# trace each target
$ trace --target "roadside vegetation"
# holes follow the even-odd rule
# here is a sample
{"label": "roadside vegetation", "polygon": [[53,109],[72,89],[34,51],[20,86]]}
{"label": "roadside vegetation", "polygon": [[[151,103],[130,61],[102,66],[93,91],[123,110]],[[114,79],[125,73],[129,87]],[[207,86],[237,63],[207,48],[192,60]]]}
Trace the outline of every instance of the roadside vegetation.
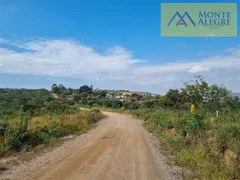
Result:
{"label": "roadside vegetation", "polygon": [[0,105],[0,158],[17,152],[28,151],[41,144],[45,144],[53,142],[59,138],[68,135],[85,133],[89,129],[91,125],[99,121],[104,115],[97,109],[93,109],[89,111],[82,111],[77,104],[72,104],[67,98],[53,98],[51,92],[44,89],[37,90],[17,89],[12,90],[6,89],[0,89],[0,96],[1,100]]}
{"label": "roadside vegetation", "polygon": [[240,113],[233,115],[226,113],[214,118],[202,112],[186,112],[179,120],[178,113],[173,111],[142,109],[132,111],[137,117],[143,119],[146,127],[149,131],[155,134],[160,141],[163,148],[170,151],[171,154],[174,155],[177,165],[184,167],[183,170],[183,175],[185,179],[240,179],[240,148],[240,123],[235,120],[240,118]]}
{"label": "roadside vegetation", "polygon": [[[166,96],[160,97],[159,102],[162,106],[161,107],[141,108],[135,110],[131,110],[131,113],[143,120],[146,127],[149,131],[154,133],[160,141],[162,145],[162,147],[169,151],[175,158],[176,164],[183,167],[183,175],[184,179],[202,179],[227,180],[240,179],[240,103],[238,98],[233,96],[225,87],[214,85],[211,86],[206,83],[201,76],[197,76],[194,81],[185,84],[185,88],[174,90],[169,90]],[[190,105],[195,104],[195,111],[190,112]]]}

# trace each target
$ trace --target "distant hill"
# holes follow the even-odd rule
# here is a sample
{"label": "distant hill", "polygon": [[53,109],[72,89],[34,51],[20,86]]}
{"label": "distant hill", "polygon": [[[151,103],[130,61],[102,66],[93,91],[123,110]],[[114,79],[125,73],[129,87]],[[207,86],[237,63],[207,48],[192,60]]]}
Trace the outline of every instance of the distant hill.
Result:
{"label": "distant hill", "polygon": [[240,98],[240,93],[233,93],[233,96],[236,96]]}

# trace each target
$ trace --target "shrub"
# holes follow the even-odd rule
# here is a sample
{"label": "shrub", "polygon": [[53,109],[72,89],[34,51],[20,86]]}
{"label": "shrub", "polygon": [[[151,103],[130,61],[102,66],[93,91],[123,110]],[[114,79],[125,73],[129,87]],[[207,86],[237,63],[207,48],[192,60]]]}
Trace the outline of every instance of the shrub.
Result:
{"label": "shrub", "polygon": [[191,113],[185,113],[182,118],[180,118],[179,122],[178,131],[184,136],[186,136],[188,134],[195,134],[202,130],[204,130],[206,127],[206,125],[204,121],[206,117],[205,116],[205,115],[198,113],[193,112]]}
{"label": "shrub", "polygon": [[25,145],[26,147],[29,137],[29,133],[27,129],[27,117],[25,116],[21,116],[19,120],[17,120],[15,124],[13,126],[9,126],[6,132],[5,137],[7,140],[7,142],[11,150],[19,152]]}
{"label": "shrub", "polygon": [[171,129],[175,127],[176,125],[176,121],[173,117],[172,119],[172,115],[170,113],[162,111],[157,111],[157,113],[156,113],[154,118],[155,122],[157,125],[158,126],[168,129]]}
{"label": "shrub", "polygon": [[56,139],[57,137],[57,133],[52,129],[45,126],[46,127],[41,128],[39,132],[38,131],[39,136],[39,140],[40,139],[42,143],[48,143]]}

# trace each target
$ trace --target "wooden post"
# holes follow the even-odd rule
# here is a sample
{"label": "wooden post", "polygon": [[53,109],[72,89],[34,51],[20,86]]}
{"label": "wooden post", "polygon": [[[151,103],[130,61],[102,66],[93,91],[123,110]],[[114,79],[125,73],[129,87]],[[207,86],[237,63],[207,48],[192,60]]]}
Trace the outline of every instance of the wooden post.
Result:
{"label": "wooden post", "polygon": [[28,120],[28,129],[31,129],[31,117],[29,115]]}

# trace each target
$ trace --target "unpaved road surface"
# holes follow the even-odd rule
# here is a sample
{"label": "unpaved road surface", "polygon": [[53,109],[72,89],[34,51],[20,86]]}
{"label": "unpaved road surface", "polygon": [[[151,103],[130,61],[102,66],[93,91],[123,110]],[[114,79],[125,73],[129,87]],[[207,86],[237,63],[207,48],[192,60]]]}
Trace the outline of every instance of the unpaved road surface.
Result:
{"label": "unpaved road surface", "polygon": [[107,112],[108,118],[100,122],[97,127],[86,134],[76,137],[50,152],[45,153],[40,156],[22,164],[0,175],[0,179],[41,180],[157,180],[180,179],[173,175],[170,168],[166,164],[154,145],[152,140],[152,136],[143,128],[140,121],[135,120],[130,117],[114,113]]}

